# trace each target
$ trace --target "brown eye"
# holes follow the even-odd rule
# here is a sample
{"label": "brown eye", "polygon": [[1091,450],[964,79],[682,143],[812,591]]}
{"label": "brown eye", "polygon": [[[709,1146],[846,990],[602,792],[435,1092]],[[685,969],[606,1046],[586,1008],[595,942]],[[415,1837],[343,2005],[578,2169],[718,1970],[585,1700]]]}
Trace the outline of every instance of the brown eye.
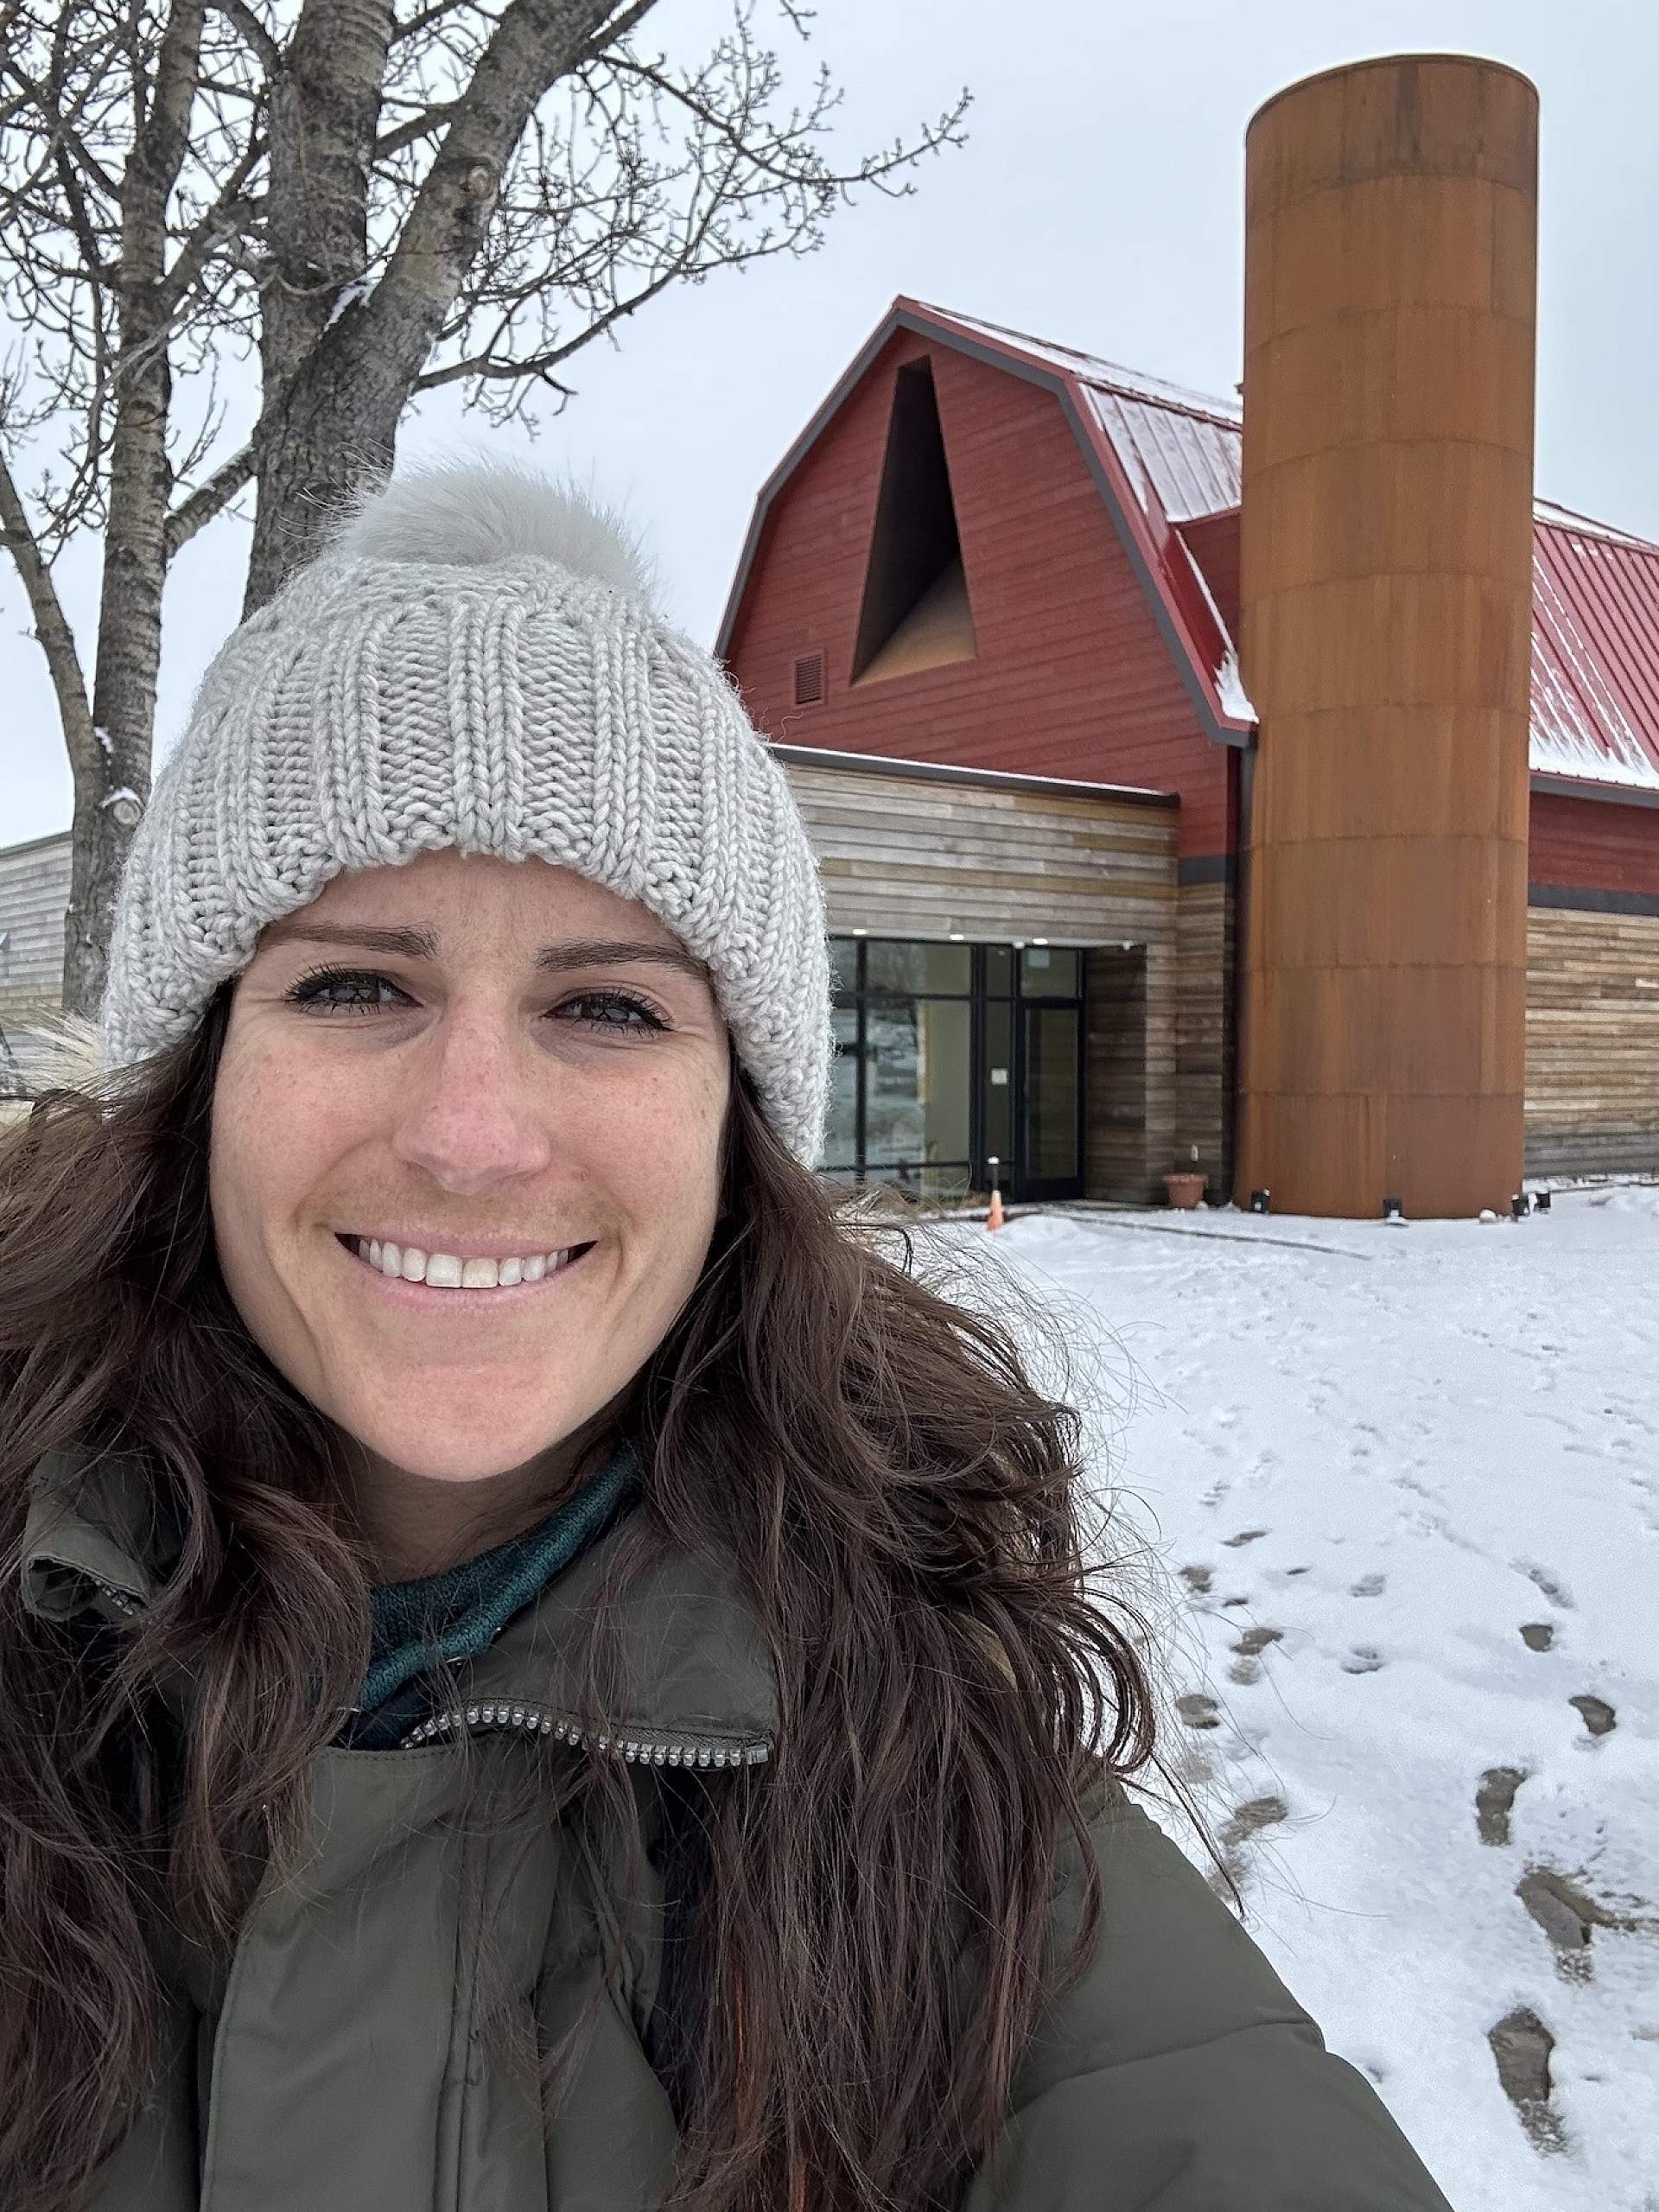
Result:
{"label": "brown eye", "polygon": [[[335,967],[321,967],[298,978],[284,995],[287,1000],[314,1013],[324,1014],[340,1011],[350,1013],[371,1013],[380,1010],[373,995],[383,988],[404,995],[383,974]],[[339,997],[330,995],[335,989],[345,990],[348,986],[353,995]]]}
{"label": "brown eye", "polygon": [[556,1011],[563,1015],[570,1015],[593,1028],[640,1034],[664,1032],[667,1026],[649,1004],[625,992],[607,988],[582,993],[563,1001]]}

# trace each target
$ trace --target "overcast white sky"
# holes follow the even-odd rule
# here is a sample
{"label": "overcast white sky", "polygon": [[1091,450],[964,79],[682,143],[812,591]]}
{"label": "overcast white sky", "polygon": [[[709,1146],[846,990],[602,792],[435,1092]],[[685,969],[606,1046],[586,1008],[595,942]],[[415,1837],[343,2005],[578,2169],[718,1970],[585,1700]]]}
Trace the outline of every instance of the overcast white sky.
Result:
{"label": "overcast white sky", "polygon": [[[399,457],[425,456],[479,439],[578,477],[628,511],[654,542],[676,616],[700,639],[711,639],[759,486],[899,292],[1023,328],[1202,390],[1230,392],[1240,375],[1243,140],[1250,114],[1272,92],[1312,72],[1363,56],[1414,50],[1480,53],[1519,67],[1539,86],[1541,107],[1537,484],[1541,494],[1659,537],[1659,437],[1651,385],[1659,348],[1659,135],[1654,130],[1659,10],[1648,0],[1027,0],[1020,10],[976,0],[822,0],[817,48],[848,89],[839,131],[843,149],[877,145],[938,112],[963,82],[975,92],[968,145],[924,165],[913,200],[870,199],[837,215],[823,251],[664,295],[627,329],[619,351],[596,346],[569,365],[579,396],[533,444],[434,402],[405,423]],[[0,559],[0,845],[67,829],[73,800],[52,696],[15,575]],[[175,741],[202,666],[238,615],[247,525],[226,516],[186,550],[168,583],[156,760]],[[662,0],[652,23],[662,42],[690,54],[719,29],[730,0]],[[98,567],[93,547],[60,563],[60,582],[90,669]]]}

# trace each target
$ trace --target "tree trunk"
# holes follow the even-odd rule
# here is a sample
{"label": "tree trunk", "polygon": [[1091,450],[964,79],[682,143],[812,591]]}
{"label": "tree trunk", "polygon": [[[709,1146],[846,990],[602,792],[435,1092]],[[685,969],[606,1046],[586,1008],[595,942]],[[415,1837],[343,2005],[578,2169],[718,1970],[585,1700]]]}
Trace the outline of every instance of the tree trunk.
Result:
{"label": "tree trunk", "polygon": [[[366,270],[369,168],[378,130],[395,10],[392,0],[308,0],[272,82],[268,238],[273,281],[264,290],[261,321],[262,410],[257,518],[244,607],[245,617],[269,600],[287,572],[308,557],[320,530],[346,494],[383,476],[390,467],[397,415],[386,430],[378,408],[357,387],[373,373],[340,324],[353,318],[340,300]],[[323,438],[336,448],[322,454],[307,426],[320,382],[327,398]],[[329,365],[321,380],[309,369],[321,351]]]}
{"label": "tree trunk", "polygon": [[205,0],[177,0],[164,31],[150,106],[137,133],[124,182],[122,257],[115,283],[120,321],[117,382],[91,732],[66,717],[65,734],[74,783],[70,903],[65,918],[63,1001],[66,1010],[95,1020],[103,998],[119,876],[149,791],[172,471],[166,448],[171,386],[167,345],[170,321],[160,300],[166,268],[165,210],[182,160],[197,76]]}
{"label": "tree trunk", "polygon": [[[490,223],[503,169],[543,92],[578,62],[616,0],[510,0],[456,109],[378,286],[335,316],[338,292],[324,299],[310,349],[295,353],[290,326],[278,352],[268,303],[258,495],[244,616],[266,603],[289,573],[317,552],[334,517],[353,493],[377,485],[391,471],[399,422]],[[333,148],[332,209],[310,245],[290,245],[296,261],[337,270],[346,234],[342,213],[349,170],[340,149],[361,143],[365,166],[372,137],[362,143],[368,72],[373,71],[377,107],[385,61],[374,65],[367,22],[376,0],[353,0],[360,35],[353,49],[331,38],[327,69],[289,77],[289,93],[309,109],[292,127],[291,146],[323,143]],[[275,143],[270,197],[279,193]],[[361,257],[343,282],[362,270]]]}
{"label": "tree trunk", "polygon": [[165,560],[162,543],[170,474],[164,451],[168,371],[161,355],[118,409],[111,445],[110,514],[105,542],[91,732],[67,745],[74,784],[70,897],[64,924],[63,1003],[67,1010],[95,1020],[104,993],[118,879],[149,791]]}
{"label": "tree trunk", "polygon": [[142,294],[124,320],[122,360],[127,366],[111,439],[109,514],[105,536],[90,743],[68,744],[74,788],[70,901],[65,918],[63,1002],[67,1010],[95,1019],[103,995],[119,875],[149,791],[166,564],[165,532],[172,474],[164,447],[171,385],[163,332],[146,329]]}

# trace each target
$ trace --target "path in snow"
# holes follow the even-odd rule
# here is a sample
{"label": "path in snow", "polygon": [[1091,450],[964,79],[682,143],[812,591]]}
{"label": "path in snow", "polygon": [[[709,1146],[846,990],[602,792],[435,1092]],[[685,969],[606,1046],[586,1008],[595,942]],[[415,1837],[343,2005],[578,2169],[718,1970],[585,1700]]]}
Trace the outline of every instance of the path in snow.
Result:
{"label": "path in snow", "polygon": [[[1152,1548],[1130,1586],[1148,1618],[1169,1720],[1162,1754],[1192,1789],[1243,1893],[1250,1932],[1336,2049],[1373,2081],[1459,2212],[1659,2212],[1659,1743],[1655,1724],[1659,1591],[1659,1190],[1564,1192],[1525,1222],[1374,1224],[1238,1214],[1023,1216],[995,1238],[961,1223],[937,1233],[994,1291],[998,1262],[1064,1314],[1069,1340],[1099,1346],[1103,1463],[1119,1546]],[[1174,1800],[1160,1820],[1223,1888]]]}

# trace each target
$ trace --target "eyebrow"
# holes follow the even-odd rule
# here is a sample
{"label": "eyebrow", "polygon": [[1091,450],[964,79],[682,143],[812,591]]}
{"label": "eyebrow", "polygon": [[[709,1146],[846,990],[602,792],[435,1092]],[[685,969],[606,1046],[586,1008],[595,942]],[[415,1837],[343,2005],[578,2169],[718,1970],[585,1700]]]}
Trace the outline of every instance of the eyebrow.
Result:
{"label": "eyebrow", "polygon": [[[418,961],[437,957],[440,942],[435,931],[422,925],[381,927],[354,924],[332,924],[318,919],[289,917],[269,925],[263,934],[264,946],[294,942],[346,946]],[[537,972],[557,972],[581,968],[652,963],[675,969],[706,982],[709,973],[704,963],[680,947],[626,939],[571,938],[544,944],[535,954],[533,964]]]}

